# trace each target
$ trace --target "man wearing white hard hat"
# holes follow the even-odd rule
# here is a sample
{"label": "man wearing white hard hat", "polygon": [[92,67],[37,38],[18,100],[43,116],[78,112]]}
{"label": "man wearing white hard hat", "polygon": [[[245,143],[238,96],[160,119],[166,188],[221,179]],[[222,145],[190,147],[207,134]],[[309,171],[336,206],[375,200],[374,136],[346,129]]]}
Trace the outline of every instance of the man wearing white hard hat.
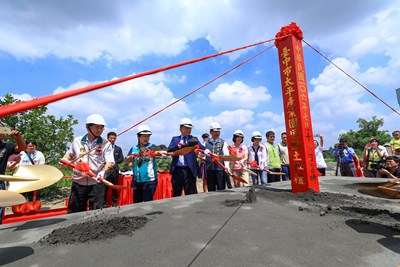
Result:
{"label": "man wearing white hard hat", "polygon": [[[196,177],[200,176],[200,171],[199,166],[197,162],[197,154],[194,152],[190,152],[186,154],[179,156],[173,156],[171,166],[170,172],[172,176],[171,181],[173,189],[173,197],[182,196],[182,189],[186,195],[188,195],[197,193],[196,182]],[[180,122],[179,131],[180,129],[180,135],[172,137],[171,141],[168,147],[168,152],[176,151],[189,143],[192,145],[195,143],[198,144],[201,149],[206,149],[199,141],[197,137],[190,135],[193,127],[192,122],[189,118],[183,118]]]}
{"label": "man wearing white hard hat", "polygon": [[[224,190],[226,188],[226,184],[229,179],[227,174],[223,168],[216,163],[212,162],[212,158],[209,156],[206,157],[207,165],[207,183],[208,191]],[[213,153],[217,155],[229,155],[229,151],[227,143],[222,139],[220,137],[221,127],[218,122],[212,122],[210,125],[210,132],[211,138],[205,143],[205,147]],[[224,161],[220,160],[221,164],[225,164],[225,167],[229,168],[229,163]]]}
{"label": "man wearing white hard hat", "polygon": [[[152,134],[150,127],[146,125],[140,125],[137,130],[138,144],[130,149],[126,158],[126,161],[133,162],[133,182],[132,184],[134,189],[134,203],[144,202],[153,200],[157,185],[158,180],[158,176],[156,162],[155,157],[144,154],[150,150],[154,150],[155,146],[154,144],[150,143],[150,138]],[[134,155],[140,155],[138,156],[132,156]]]}
{"label": "man wearing white hard hat", "polygon": [[[106,125],[105,121],[102,115],[96,114],[90,114],[86,120],[86,126],[87,134],[74,139],[69,149],[62,159],[69,161],[73,160],[75,164],[87,164],[91,172],[92,172],[100,178],[104,178],[105,171],[111,168],[114,164],[114,159],[112,147],[108,144],[107,139],[102,138],[101,135],[103,132]],[[103,207],[105,189],[103,184],[98,181],[99,180],[74,169],[72,178],[73,182],[71,188],[71,192],[67,209],[68,213],[78,212],[87,210],[87,203],[89,200],[89,209],[99,209]]]}

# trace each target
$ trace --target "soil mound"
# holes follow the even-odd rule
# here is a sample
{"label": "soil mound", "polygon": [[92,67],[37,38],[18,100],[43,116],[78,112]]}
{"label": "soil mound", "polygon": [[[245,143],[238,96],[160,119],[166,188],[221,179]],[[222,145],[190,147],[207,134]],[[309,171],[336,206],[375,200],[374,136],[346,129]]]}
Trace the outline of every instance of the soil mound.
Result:
{"label": "soil mound", "polygon": [[133,216],[131,217],[115,217],[93,220],[89,220],[53,230],[51,233],[44,237],[39,242],[39,244],[44,245],[68,244],[85,243],[97,241],[101,241],[112,238],[119,235],[127,235],[131,236],[133,232],[141,228],[147,223],[149,219],[143,216]]}
{"label": "soil mound", "polygon": [[387,227],[395,231],[400,232],[400,214],[398,211],[391,208],[390,207],[397,203],[383,199],[379,199],[365,198],[353,195],[323,192],[319,193],[312,190],[312,189],[304,193],[293,193],[289,190],[284,190],[260,187],[256,191],[257,197],[267,199],[273,202],[282,204],[289,203],[297,205],[300,212],[318,212],[320,216],[335,215],[356,218],[362,223],[371,224],[379,224]]}

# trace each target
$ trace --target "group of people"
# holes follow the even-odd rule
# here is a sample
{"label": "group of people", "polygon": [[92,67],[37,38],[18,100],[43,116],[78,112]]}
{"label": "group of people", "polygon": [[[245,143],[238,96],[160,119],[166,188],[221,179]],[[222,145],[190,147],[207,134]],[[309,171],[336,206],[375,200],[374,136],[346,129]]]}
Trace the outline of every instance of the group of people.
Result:
{"label": "group of people", "polygon": [[[116,132],[109,132],[106,140],[101,137],[106,125],[104,118],[98,114],[92,114],[87,117],[86,124],[86,134],[75,138],[64,156],[63,161],[73,161],[76,165],[85,166],[97,177],[91,177],[87,173],[78,169],[73,169],[71,192],[67,209],[69,213],[87,210],[88,204],[90,209],[104,208],[108,187],[101,182],[103,178],[114,184],[118,183],[119,172],[118,165],[124,161],[132,165],[133,176],[134,202],[152,201],[156,190],[158,179],[157,165],[155,159],[156,155],[169,155],[173,153],[170,171],[173,196],[197,194],[196,177],[203,178],[203,191],[213,191],[242,186],[242,184],[231,176],[237,176],[248,182],[249,172],[253,186],[254,185],[290,180],[289,156],[288,151],[287,136],[285,132],[281,133],[281,142],[275,143],[275,134],[272,130],[265,133],[266,143],[262,143],[262,134],[258,131],[254,131],[250,137],[251,145],[244,145],[245,136],[242,130],[236,130],[233,134],[231,144],[220,137],[222,129],[218,121],[210,124],[209,132],[202,135],[202,141],[192,135],[193,124],[189,118],[183,118],[179,125],[179,134],[173,137],[166,151],[160,151],[156,154],[150,152],[155,150],[157,146],[150,142],[152,131],[148,125],[140,125],[137,129],[137,144],[130,149],[125,158],[121,148],[115,144],[117,137]],[[9,135],[17,141],[17,145],[5,142],[5,135],[0,135],[0,174],[4,174],[6,169],[12,169],[17,164],[44,164],[45,159],[42,153],[36,149],[37,145],[35,141],[23,141],[21,135],[18,131],[13,130]],[[368,177],[387,177],[392,178],[400,176],[399,159],[395,156],[388,156],[386,150],[381,146],[376,138],[371,138],[369,143],[364,147],[363,158],[365,165],[364,175]],[[356,176],[356,171],[362,163],[343,137],[333,153],[337,156],[342,176]],[[319,133],[314,143],[317,167],[320,175],[325,175],[327,166],[323,154],[323,136]],[[400,131],[395,131],[391,142],[393,155],[400,155]],[[220,158],[219,163],[210,155],[234,155],[239,159],[235,161],[224,161]],[[184,147],[196,145],[201,152],[191,150],[186,154],[174,153]],[[7,158],[13,154],[19,154],[11,165],[7,166]],[[117,191],[113,189],[112,196],[112,205],[116,206],[117,196]],[[381,159],[385,159],[385,168],[379,168]],[[5,190],[5,183],[0,181],[0,187]]]}
{"label": "group of people", "polygon": [[[251,170],[251,180],[254,185],[263,184],[285,180],[290,180],[289,162],[286,133],[281,133],[281,143],[275,143],[275,134],[272,130],[266,133],[267,142],[262,145],[262,134],[258,131],[253,132],[251,138],[252,145],[248,146],[243,144],[245,137],[243,131],[237,129],[233,134],[231,145],[220,137],[222,128],[217,121],[210,124],[209,133],[202,134],[203,142],[191,134],[193,126],[192,121],[188,118],[183,118],[179,125],[179,135],[172,137],[167,150],[156,155],[162,155],[176,151],[188,145],[192,146],[197,145],[203,153],[190,152],[182,155],[173,156],[170,169],[172,190],[174,197],[193,194],[197,194],[196,177],[204,178],[204,191],[214,191],[229,188],[243,186],[240,182],[231,178],[233,174],[249,182],[247,169]],[[137,144],[130,149],[126,157],[123,156],[122,149],[115,144],[117,137],[116,132],[109,132],[106,140],[101,137],[106,125],[104,118],[99,114],[90,114],[86,120],[86,134],[75,138],[63,158],[63,162],[72,162],[79,166],[85,166],[97,177],[92,177],[85,172],[78,169],[73,169],[71,190],[67,209],[69,213],[101,208],[105,207],[108,187],[101,182],[103,178],[114,184],[118,183],[119,172],[118,165],[124,161],[131,164],[133,173],[134,202],[152,201],[156,190],[158,178],[157,166],[154,153],[146,153],[157,147],[150,142],[152,131],[148,125],[140,125],[137,130]],[[21,134],[17,131],[13,130],[10,135],[17,141],[17,145],[5,142],[5,135],[1,135],[0,157],[0,173],[4,174],[6,170],[15,169],[18,165],[33,164],[44,164],[45,159],[42,153],[37,150],[37,143],[33,141],[23,141]],[[224,161],[220,159],[219,165],[210,154],[219,156],[232,154],[241,159],[236,161]],[[112,188],[112,206],[116,205],[118,194],[116,190]],[[7,159],[12,154],[18,154],[11,162],[7,167]],[[0,181],[0,187],[5,188],[5,183]],[[276,174],[274,172],[282,172],[286,175]]]}
{"label": "group of people", "polygon": [[[192,121],[188,118],[183,118],[179,125],[179,134],[172,138],[166,151],[159,151],[157,155],[164,155],[177,151],[183,147],[197,145],[202,153],[197,153],[193,150],[182,155],[178,154],[172,157],[170,172],[173,196],[197,194],[196,178],[200,177],[204,179],[206,191],[224,190],[233,186],[237,187],[241,186],[240,182],[231,179],[231,175],[236,175],[246,180],[247,176],[245,170],[248,166],[255,174],[251,175],[253,184],[281,181],[281,177],[273,172],[285,172],[282,180],[290,180],[286,135],[282,133],[282,143],[275,144],[275,134],[271,131],[266,133],[267,141],[264,145],[260,143],[262,139],[260,132],[253,132],[251,139],[253,144],[247,147],[243,143],[245,137],[241,129],[234,132],[231,145],[220,137],[222,128],[216,121],[210,124],[209,133],[203,135],[203,142],[191,134],[193,126]],[[108,142],[101,137],[106,125],[104,118],[98,114],[91,114],[86,121],[86,135],[75,138],[62,161],[73,161],[78,165],[87,164],[97,177],[95,178],[89,176],[84,172],[74,169],[72,177],[73,181],[68,206],[68,213],[87,210],[87,202],[90,209],[102,208],[104,206],[106,186],[101,183],[101,178],[114,177],[109,180],[116,185],[118,174],[118,165],[124,160],[132,166],[133,176],[134,202],[152,201],[156,190],[158,178],[157,165],[155,159],[156,153],[148,153],[158,147],[150,141],[152,132],[148,125],[140,125],[137,129],[137,144],[131,148],[124,159],[121,149],[115,145],[116,133],[109,133],[107,137]],[[221,160],[218,164],[211,155],[228,155],[233,153],[241,160],[230,162]],[[250,160],[257,164],[249,165]]]}
{"label": "group of people", "polygon": [[375,178],[400,178],[400,169],[399,165],[400,161],[399,157],[400,155],[400,131],[394,131],[392,134],[392,138],[390,142],[390,148],[388,149],[381,145],[379,140],[375,137],[371,137],[368,142],[364,147],[362,155],[362,160],[360,160],[352,147],[349,147],[347,140],[345,138],[341,138],[335,148],[333,154],[338,158],[338,166],[340,169],[341,176],[349,176],[353,177],[360,176]]}

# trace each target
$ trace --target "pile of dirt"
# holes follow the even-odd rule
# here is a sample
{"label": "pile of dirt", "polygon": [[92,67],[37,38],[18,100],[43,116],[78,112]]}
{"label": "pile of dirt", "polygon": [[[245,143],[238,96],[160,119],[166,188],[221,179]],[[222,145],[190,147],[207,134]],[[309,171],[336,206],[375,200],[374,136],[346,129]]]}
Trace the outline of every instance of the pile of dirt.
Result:
{"label": "pile of dirt", "polygon": [[74,224],[53,230],[51,233],[42,238],[38,244],[51,246],[58,244],[66,244],[85,243],[97,241],[101,241],[112,238],[119,235],[127,235],[131,236],[133,232],[144,226],[149,220],[147,217],[141,216],[123,217],[113,216],[115,217],[97,218]]}
{"label": "pile of dirt", "polygon": [[256,190],[256,196],[273,202],[282,204],[287,203],[297,205],[299,212],[317,212],[320,216],[335,215],[356,218],[362,223],[381,224],[393,230],[400,232],[400,214],[398,213],[398,209],[395,211],[389,207],[397,204],[384,199],[379,199],[365,198],[354,195],[348,195],[344,194],[323,192],[319,193],[312,190],[312,189],[304,193],[293,193],[289,190],[282,190],[265,187],[258,187]]}

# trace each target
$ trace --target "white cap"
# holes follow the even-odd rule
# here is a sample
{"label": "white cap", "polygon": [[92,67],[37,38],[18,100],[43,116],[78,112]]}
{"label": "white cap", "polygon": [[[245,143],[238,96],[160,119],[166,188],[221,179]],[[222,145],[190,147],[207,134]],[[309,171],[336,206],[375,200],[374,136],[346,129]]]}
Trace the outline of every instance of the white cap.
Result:
{"label": "white cap", "polygon": [[244,137],[244,135],[243,131],[239,130],[236,130],[233,135],[237,136]]}
{"label": "white cap", "polygon": [[151,135],[152,133],[150,127],[146,125],[141,125],[138,127],[137,134],[149,134]]}
{"label": "white cap", "polygon": [[212,122],[210,125],[210,130],[217,131],[221,131],[221,127],[219,123],[215,122]]}
{"label": "white cap", "polygon": [[191,128],[193,127],[192,122],[189,118],[183,118],[180,122],[180,126],[183,126]]}
{"label": "white cap", "polygon": [[98,114],[92,114],[88,116],[86,120],[86,124],[91,124],[102,125],[106,126],[105,120],[104,119],[102,115]]}
{"label": "white cap", "polygon": [[260,132],[258,131],[254,131],[252,134],[252,138],[262,139],[262,136]]}

